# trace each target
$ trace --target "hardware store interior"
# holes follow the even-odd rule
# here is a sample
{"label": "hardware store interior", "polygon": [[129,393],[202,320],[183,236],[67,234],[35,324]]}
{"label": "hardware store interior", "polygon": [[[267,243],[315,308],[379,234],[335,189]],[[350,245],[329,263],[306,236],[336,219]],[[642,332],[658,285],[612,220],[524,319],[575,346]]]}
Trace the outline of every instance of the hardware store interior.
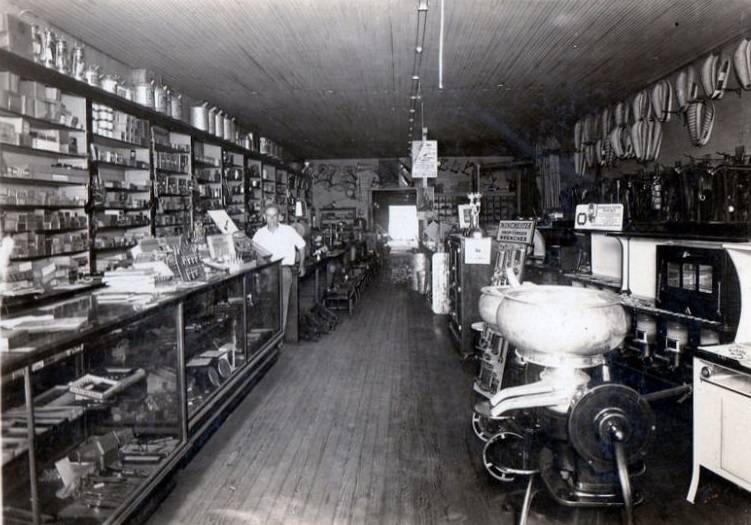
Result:
{"label": "hardware store interior", "polygon": [[751,4],[746,0],[382,0],[97,1],[0,0],[0,343],[2,524],[480,524],[751,524],[751,458],[745,436],[751,434]]}

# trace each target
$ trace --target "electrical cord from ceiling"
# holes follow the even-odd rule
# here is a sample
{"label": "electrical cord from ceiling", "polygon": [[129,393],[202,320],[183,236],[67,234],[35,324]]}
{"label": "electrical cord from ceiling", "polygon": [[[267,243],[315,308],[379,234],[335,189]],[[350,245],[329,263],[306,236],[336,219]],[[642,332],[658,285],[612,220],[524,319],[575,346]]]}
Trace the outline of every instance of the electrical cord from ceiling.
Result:
{"label": "electrical cord from ceiling", "polygon": [[444,33],[444,17],[445,13],[444,4],[444,0],[440,0],[440,25],[439,48],[438,75],[438,89],[441,90],[443,89],[443,55]]}
{"label": "electrical cord from ceiling", "polygon": [[420,132],[424,127],[424,120],[421,90],[421,82],[420,73],[423,55],[426,27],[428,8],[428,0],[418,0],[417,7],[418,14],[416,31],[415,48],[411,80],[410,106],[409,113],[408,149],[411,149],[411,143],[413,138],[414,124],[419,101],[421,111],[420,120],[421,125]]}

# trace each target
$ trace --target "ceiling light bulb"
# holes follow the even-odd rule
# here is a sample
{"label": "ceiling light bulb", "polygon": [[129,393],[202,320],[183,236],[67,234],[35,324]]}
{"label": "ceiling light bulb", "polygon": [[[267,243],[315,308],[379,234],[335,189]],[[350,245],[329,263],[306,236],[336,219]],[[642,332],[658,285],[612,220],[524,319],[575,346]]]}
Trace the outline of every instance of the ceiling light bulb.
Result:
{"label": "ceiling light bulb", "polygon": [[411,113],[415,113],[415,109],[413,108],[412,108],[408,111]]}

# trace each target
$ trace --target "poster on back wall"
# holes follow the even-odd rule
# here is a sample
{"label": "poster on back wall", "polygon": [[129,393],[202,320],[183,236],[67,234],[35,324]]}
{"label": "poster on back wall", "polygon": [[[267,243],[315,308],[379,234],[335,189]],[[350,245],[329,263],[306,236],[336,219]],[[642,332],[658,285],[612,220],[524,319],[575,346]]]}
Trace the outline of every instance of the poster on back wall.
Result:
{"label": "poster on back wall", "polygon": [[438,171],[438,155],[437,157],[438,148],[437,141],[433,140],[412,141],[412,167],[411,174],[413,178],[436,178]]}

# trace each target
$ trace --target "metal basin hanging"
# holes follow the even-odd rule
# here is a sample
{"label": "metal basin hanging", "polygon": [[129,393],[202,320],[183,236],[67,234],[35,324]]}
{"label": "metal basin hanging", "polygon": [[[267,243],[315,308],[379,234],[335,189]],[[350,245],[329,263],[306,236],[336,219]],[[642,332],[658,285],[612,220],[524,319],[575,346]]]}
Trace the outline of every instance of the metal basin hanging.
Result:
{"label": "metal basin hanging", "polygon": [[599,355],[615,348],[623,341],[628,329],[629,319],[617,295],[607,291],[565,286],[542,285],[542,286],[513,288],[505,292],[497,310],[496,323],[502,335],[524,355],[544,356],[544,361],[551,364],[558,363],[564,365],[568,359],[575,360]]}

